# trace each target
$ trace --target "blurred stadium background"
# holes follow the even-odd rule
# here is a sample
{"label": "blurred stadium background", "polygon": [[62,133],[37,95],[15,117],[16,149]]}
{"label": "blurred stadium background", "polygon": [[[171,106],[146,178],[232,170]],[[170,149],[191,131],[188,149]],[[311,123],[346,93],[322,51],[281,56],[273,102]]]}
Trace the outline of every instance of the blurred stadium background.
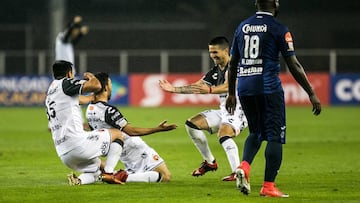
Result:
{"label": "blurred stadium background", "polygon": [[[231,39],[234,31],[239,22],[254,12],[253,1],[229,0],[225,1],[215,0],[156,0],[152,1],[144,0],[43,0],[26,1],[18,0],[2,0],[0,24],[0,66],[1,74],[47,74],[54,57],[53,49],[55,36],[74,15],[82,15],[84,22],[90,26],[90,34],[80,42],[76,48],[77,60],[80,67],[93,71],[106,70],[116,73],[159,72],[199,72],[208,67],[207,41],[215,35],[224,35]],[[336,72],[357,72],[360,58],[360,39],[356,36],[360,31],[358,24],[360,16],[357,12],[360,8],[360,1],[349,1],[341,2],[333,0],[316,0],[312,1],[281,1],[279,20],[287,24],[293,33],[298,54],[303,60],[307,69],[311,71],[330,71],[331,66],[336,66]]]}
{"label": "blurred stadium background", "polygon": [[[134,74],[180,74],[184,73],[199,74],[207,71],[212,64],[207,52],[207,42],[214,36],[223,35],[231,39],[234,31],[239,22],[255,12],[254,1],[229,0],[225,1],[215,0],[120,0],[35,0],[31,1],[13,0],[2,0],[0,8],[0,75],[2,79],[0,83],[1,93],[10,89],[8,76],[49,76],[51,72],[51,66],[54,60],[54,46],[56,34],[63,29],[66,23],[76,15],[83,15],[83,22],[90,27],[90,33],[75,47],[77,69],[81,72],[88,71],[94,72],[103,71],[109,72],[114,76],[130,76]],[[360,8],[360,1],[345,1],[340,3],[334,0],[292,1],[282,0],[278,19],[289,27],[293,34],[297,54],[308,73],[314,72],[326,74],[330,77],[339,74],[351,74],[350,85],[341,88],[345,96],[348,104],[360,104],[360,84],[359,75],[353,75],[359,73],[360,51],[360,39],[356,36],[360,29],[359,22],[360,16],[357,12]],[[341,80],[337,78],[330,78],[326,88],[320,91],[329,91],[328,96],[329,103],[333,103],[331,91],[338,87],[330,81]],[[0,104],[7,105],[2,99],[13,95],[0,96]],[[282,71],[286,73],[286,66]]]}

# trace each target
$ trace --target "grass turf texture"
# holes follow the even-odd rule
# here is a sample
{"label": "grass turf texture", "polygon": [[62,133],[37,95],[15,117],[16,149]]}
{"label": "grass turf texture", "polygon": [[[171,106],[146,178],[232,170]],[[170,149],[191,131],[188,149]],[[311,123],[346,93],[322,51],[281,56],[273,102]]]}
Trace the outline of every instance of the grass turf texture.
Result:
{"label": "grass turf texture", "polygon": [[[360,112],[360,107],[325,107],[319,117],[312,116],[310,107],[288,107],[287,112],[287,143],[284,147],[284,154],[282,167],[276,181],[277,185],[282,191],[290,194],[290,199],[279,199],[258,197],[263,178],[265,142],[252,164],[251,179],[252,193],[248,196],[244,196],[236,189],[235,182],[222,182],[221,178],[231,172],[226,156],[215,135],[208,136],[210,146],[220,166],[216,172],[209,172],[204,176],[196,178],[190,175],[193,170],[198,167],[202,160],[201,156],[193,145],[184,128],[184,121],[189,117],[207,108],[146,108],[120,107],[121,111],[134,126],[153,127],[165,119],[180,126],[174,131],[159,133],[145,137],[145,141],[156,150],[165,160],[173,176],[172,183],[128,183],[124,185],[110,185],[100,183],[77,187],[67,185],[66,175],[71,171],[62,164],[56,154],[50,134],[47,130],[47,122],[44,108],[0,108],[0,202],[360,202],[360,164],[359,160],[360,148],[359,118]],[[249,131],[245,130],[241,135],[235,138],[241,154],[244,140]],[[120,163],[117,168],[123,167]]]}

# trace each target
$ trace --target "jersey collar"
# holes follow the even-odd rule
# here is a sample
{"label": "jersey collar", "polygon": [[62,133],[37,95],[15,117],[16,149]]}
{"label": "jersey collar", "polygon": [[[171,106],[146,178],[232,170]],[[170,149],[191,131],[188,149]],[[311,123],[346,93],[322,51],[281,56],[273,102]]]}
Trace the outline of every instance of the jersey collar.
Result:
{"label": "jersey collar", "polygon": [[258,15],[268,15],[272,16],[274,15],[270,12],[259,11],[255,13]]}

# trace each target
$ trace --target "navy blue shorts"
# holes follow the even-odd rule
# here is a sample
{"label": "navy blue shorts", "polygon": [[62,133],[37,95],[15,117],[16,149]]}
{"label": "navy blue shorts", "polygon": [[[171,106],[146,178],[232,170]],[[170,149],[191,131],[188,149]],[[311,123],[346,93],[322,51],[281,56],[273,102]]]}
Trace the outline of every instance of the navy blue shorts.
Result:
{"label": "navy blue shorts", "polygon": [[239,98],[244,112],[246,116],[248,121],[248,125],[250,133],[256,133],[259,137],[259,141],[264,141],[262,140],[279,142],[285,145],[286,137],[286,124],[285,109],[284,92],[277,92],[272,94],[266,94],[251,96],[240,96]]}

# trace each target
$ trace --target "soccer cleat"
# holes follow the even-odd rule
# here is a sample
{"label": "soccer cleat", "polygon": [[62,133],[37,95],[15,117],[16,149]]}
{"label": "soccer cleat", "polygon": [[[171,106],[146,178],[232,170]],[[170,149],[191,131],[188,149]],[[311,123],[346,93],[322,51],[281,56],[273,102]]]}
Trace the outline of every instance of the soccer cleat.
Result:
{"label": "soccer cleat", "polygon": [[127,172],[123,170],[120,170],[115,173],[102,173],[100,177],[100,179],[104,182],[108,183],[109,184],[125,184],[126,180],[128,176]]}
{"label": "soccer cleat", "polygon": [[202,165],[197,169],[193,171],[192,176],[195,176],[196,177],[204,175],[206,172],[211,171],[216,171],[218,167],[216,162],[215,160],[212,164],[208,163],[206,160],[200,164]]}
{"label": "soccer cleat", "polygon": [[265,187],[263,186],[260,191],[260,196],[269,197],[279,197],[286,198],[290,196],[287,194],[282,193],[278,188],[274,187]]}
{"label": "soccer cleat", "polygon": [[73,173],[72,173],[67,176],[69,185],[73,186],[74,185],[81,185],[81,180]]}
{"label": "soccer cleat", "polygon": [[231,173],[231,174],[222,178],[222,181],[235,181],[236,179],[236,173]]}
{"label": "soccer cleat", "polygon": [[236,183],[237,187],[242,193],[246,195],[250,194],[251,191],[249,177],[242,168],[237,168],[236,171]]}

